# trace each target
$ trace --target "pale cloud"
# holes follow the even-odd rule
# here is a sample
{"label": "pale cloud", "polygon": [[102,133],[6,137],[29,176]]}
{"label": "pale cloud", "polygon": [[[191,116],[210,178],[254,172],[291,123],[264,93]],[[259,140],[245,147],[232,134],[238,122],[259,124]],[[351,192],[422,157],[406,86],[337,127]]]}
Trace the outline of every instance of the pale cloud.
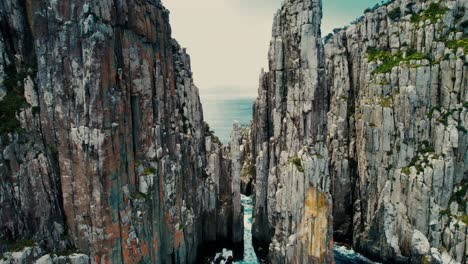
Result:
{"label": "pale cloud", "polygon": [[252,96],[256,95],[260,69],[266,65],[269,43],[271,36],[272,19],[275,7],[271,5],[270,10],[266,11],[259,6],[254,9],[264,10],[257,14],[247,9],[240,0],[236,6],[235,1],[219,0],[199,0],[195,1],[181,0],[167,0],[163,3],[171,12],[170,18],[174,36],[187,49],[192,58],[192,69],[194,73],[195,82],[202,92],[220,91],[234,93],[238,92]]}
{"label": "pale cloud", "polygon": [[[271,35],[271,30],[273,15],[280,6],[283,0],[163,0],[164,5],[171,11],[170,19],[174,37],[187,49],[192,59],[192,67],[196,84],[200,89],[202,97],[206,96],[215,92],[232,95],[253,97],[257,94],[258,78],[261,68],[267,68],[267,57]],[[324,36],[335,27],[348,24],[358,14],[340,14],[337,10],[336,16],[324,16],[323,28]],[[324,0],[324,6],[327,7],[327,3],[334,4],[335,2],[352,3],[356,1],[376,1],[374,0]],[[346,13],[348,9],[344,7],[341,12]]]}

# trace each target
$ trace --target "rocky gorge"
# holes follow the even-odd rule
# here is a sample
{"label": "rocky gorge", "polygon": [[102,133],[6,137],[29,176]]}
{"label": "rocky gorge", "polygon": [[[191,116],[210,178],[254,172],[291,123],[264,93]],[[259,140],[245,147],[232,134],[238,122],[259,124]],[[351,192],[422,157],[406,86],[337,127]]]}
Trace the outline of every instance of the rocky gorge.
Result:
{"label": "rocky gorge", "polygon": [[395,0],[369,9],[351,25],[321,38],[322,0],[285,0],[274,18],[269,55],[269,71],[262,71],[251,126],[243,127],[235,124],[228,144],[222,145],[204,119],[198,88],[194,84],[189,55],[171,36],[169,13],[159,0],[4,0],[0,4],[0,243],[0,263],[204,263],[222,247],[234,249],[235,259],[242,257],[244,232],[241,194],[252,195],[252,239],[258,256],[268,263],[334,263],[333,246],[335,242],[347,244],[371,259],[386,263],[466,263],[468,254],[467,239],[468,129],[467,0]]}

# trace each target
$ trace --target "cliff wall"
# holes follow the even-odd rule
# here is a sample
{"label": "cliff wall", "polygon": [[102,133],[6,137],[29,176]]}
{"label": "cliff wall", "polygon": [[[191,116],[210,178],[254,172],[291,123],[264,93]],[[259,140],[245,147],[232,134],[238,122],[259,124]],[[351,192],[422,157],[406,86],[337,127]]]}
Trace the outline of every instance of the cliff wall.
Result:
{"label": "cliff wall", "polygon": [[398,0],[368,12],[351,26],[328,38],[326,45],[327,83],[330,96],[330,110],[328,114],[328,148],[330,152],[330,171],[334,204],[334,232],[336,240],[351,241],[357,249],[377,259],[390,262],[419,262],[444,259],[444,263],[451,259],[458,263],[465,263],[467,253],[467,230],[466,191],[468,180],[467,104],[468,100],[467,57],[467,1],[422,1]]}
{"label": "cliff wall", "polygon": [[[221,202],[216,197],[232,197],[231,179],[218,145],[206,131],[197,87],[193,83],[189,57],[171,37],[168,12],[158,0],[92,1],[5,0],[0,3],[0,100],[1,107],[0,196],[0,251],[12,250],[19,245],[35,243],[46,251],[58,252],[69,250],[84,252],[96,263],[194,263],[199,249],[205,242],[221,240],[240,243],[243,235],[222,230],[229,223],[243,224],[239,213],[240,195],[237,202],[227,198]],[[210,165],[219,167],[209,172]]]}
{"label": "cliff wall", "polygon": [[[275,17],[269,57],[269,72],[261,72],[259,94],[254,106],[254,121],[252,125],[252,153],[255,164],[255,202],[253,234],[258,252],[267,254],[272,263],[322,263],[330,260],[326,258],[330,243],[334,240],[350,244],[360,252],[376,260],[391,263],[465,263],[467,253],[467,185],[468,181],[467,66],[467,1],[443,1],[397,0],[365,11],[365,15],[343,29],[339,29],[325,38],[323,50],[320,40],[321,1],[292,1],[285,1]],[[302,231],[313,226],[311,243]],[[333,239],[325,227],[333,221]],[[327,216],[332,211],[333,219]]]}
{"label": "cliff wall", "polygon": [[328,97],[325,81],[325,59],[320,33],[322,13],[321,1],[315,0],[298,1],[290,0],[284,2],[274,19],[272,38],[269,55],[269,72],[262,72],[260,79],[259,96],[255,102],[252,129],[252,153],[256,165],[255,178],[255,204],[254,209],[253,236],[257,249],[262,248],[265,255],[269,251],[269,258],[272,263],[331,263],[333,258],[332,251],[332,200],[329,192],[330,182],[328,171],[328,154],[326,142],[326,117],[328,106]]}

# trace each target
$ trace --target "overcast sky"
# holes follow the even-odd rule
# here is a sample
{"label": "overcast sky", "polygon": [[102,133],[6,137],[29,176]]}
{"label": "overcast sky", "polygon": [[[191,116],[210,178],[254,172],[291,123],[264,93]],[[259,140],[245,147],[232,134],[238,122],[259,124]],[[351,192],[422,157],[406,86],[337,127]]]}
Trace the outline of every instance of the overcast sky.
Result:
{"label": "overcast sky", "polygon": [[[195,82],[200,89],[202,98],[214,93],[229,97],[255,97],[257,93],[258,77],[262,67],[267,69],[267,59],[273,15],[280,7],[282,0],[163,0],[164,5],[171,11],[170,19],[174,37],[186,48],[191,56]],[[364,9],[379,2],[378,0],[323,0],[324,15],[322,25],[322,36],[327,35],[333,28],[342,27],[362,15]]]}

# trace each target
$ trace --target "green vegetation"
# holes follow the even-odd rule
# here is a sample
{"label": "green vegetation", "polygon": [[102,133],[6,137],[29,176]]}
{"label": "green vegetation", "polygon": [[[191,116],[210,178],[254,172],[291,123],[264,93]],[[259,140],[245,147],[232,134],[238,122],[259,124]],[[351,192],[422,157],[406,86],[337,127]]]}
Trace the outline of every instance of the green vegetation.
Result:
{"label": "green vegetation", "polygon": [[467,214],[463,214],[459,219],[460,220],[466,225],[468,226],[468,216]]}
{"label": "green vegetation", "polygon": [[468,132],[468,130],[464,128],[460,123],[457,127],[458,131],[459,129],[460,131],[465,133]]}
{"label": "green vegetation", "polygon": [[458,205],[458,211],[462,213],[461,217],[456,215],[451,214],[451,212],[450,208],[440,211],[440,216],[447,216],[450,218],[454,218],[458,220],[463,222],[466,225],[468,225],[468,216],[466,213],[465,215],[467,203],[466,194],[468,187],[468,181],[464,179],[458,186],[458,190],[454,192],[451,196],[449,200],[449,205],[455,201]]}
{"label": "green vegetation", "polygon": [[408,62],[412,60],[420,60],[427,59],[429,60],[428,56],[421,53],[420,53],[413,51],[409,51],[408,50],[407,55],[404,59],[404,61]]}
{"label": "green vegetation", "polygon": [[390,52],[383,50],[379,50],[373,47],[369,47],[367,50],[367,57],[369,62],[374,61],[374,62],[381,61],[386,61],[392,58],[392,54]]}
{"label": "green vegetation", "polygon": [[23,82],[26,75],[24,71],[17,73],[16,68],[11,64],[6,70],[6,77],[3,83],[7,90],[7,94],[3,99],[0,104],[0,134],[11,133],[20,130],[20,124],[16,117],[16,113],[22,108],[26,106],[26,102],[24,98],[24,86]]}
{"label": "green vegetation", "polygon": [[388,12],[388,15],[391,20],[396,20],[400,19],[401,15],[401,11],[400,7],[396,7],[396,8]]}
{"label": "green vegetation", "polygon": [[454,192],[451,196],[449,202],[449,204],[453,202],[456,202],[459,206],[459,211],[464,212],[466,212],[466,205],[467,203],[466,194],[468,187],[468,182],[467,180],[463,180],[460,185],[458,191]]}
{"label": "green vegetation", "polygon": [[432,119],[434,115],[434,111],[438,110],[436,111],[440,112],[440,108],[436,107],[432,108],[431,108],[428,113],[427,116],[430,121]]}
{"label": "green vegetation", "polygon": [[36,244],[33,240],[29,240],[11,241],[4,241],[0,240],[1,243],[7,245],[7,251],[12,252],[17,252],[22,250],[27,247],[32,247],[36,245]]}
{"label": "green vegetation", "polygon": [[401,63],[407,63],[411,61],[418,60],[429,59],[428,56],[421,53],[416,52],[413,50],[409,50],[406,52],[406,56],[401,52],[394,54],[388,51],[384,50],[379,50],[375,48],[368,48],[367,53],[367,57],[369,62],[382,62],[382,64],[375,69],[373,73],[376,74],[392,72],[393,67],[397,66]]}
{"label": "green vegetation", "polygon": [[130,198],[134,200],[146,200],[148,199],[148,195],[144,193],[137,191],[134,192],[133,191]]}
{"label": "green vegetation", "polygon": [[464,6],[460,7],[456,10],[456,11],[454,15],[455,21],[458,22],[464,17],[465,13],[465,11],[466,11]]}
{"label": "green vegetation", "polygon": [[146,176],[152,175],[156,174],[156,169],[151,167],[146,167],[143,172],[143,175]]}
{"label": "green vegetation", "polygon": [[205,169],[200,169],[200,173],[203,179],[207,179],[209,176],[206,171]]}
{"label": "green vegetation", "polygon": [[380,105],[383,107],[388,108],[391,106],[392,102],[392,98],[390,97],[381,97],[380,101]]}
{"label": "green vegetation", "polygon": [[431,146],[430,145],[429,141],[426,140],[422,142],[423,148],[419,150],[419,153],[423,154],[430,153],[434,153],[435,151],[433,147]]}
{"label": "green vegetation", "polygon": [[375,83],[377,85],[389,85],[390,83],[386,80],[384,79]]}
{"label": "green vegetation", "polygon": [[412,159],[409,164],[401,169],[402,174],[410,175],[410,168],[413,167],[416,169],[417,173],[423,173],[424,169],[423,164],[427,166],[432,167],[432,166],[429,159],[430,155],[428,154],[432,154],[432,158],[437,159],[439,158],[439,155],[435,154],[435,149],[431,146],[430,145],[429,141],[423,141],[422,144],[421,148],[417,151],[417,153]]}
{"label": "green vegetation", "polygon": [[0,134],[11,133],[20,130],[20,123],[16,116],[16,112],[21,108],[25,106],[25,102],[24,97],[14,92],[8,92],[7,94],[0,103]]}
{"label": "green vegetation", "polygon": [[423,256],[421,259],[421,264],[430,264],[431,262],[431,261],[430,257],[426,256]]}
{"label": "green vegetation", "polygon": [[446,209],[442,210],[439,212],[440,216],[449,216],[450,218],[451,214],[450,209]]}
{"label": "green vegetation", "polygon": [[468,20],[463,21],[461,24],[460,22],[460,27],[463,28],[467,28],[468,26]]}
{"label": "green vegetation", "polygon": [[437,119],[437,122],[444,124],[446,126],[448,126],[448,118],[452,115],[454,111],[452,110],[448,110]]}
{"label": "green vegetation", "polygon": [[219,139],[215,134],[214,131],[211,130],[209,125],[206,121],[205,123],[205,133],[209,136],[210,136],[213,142],[219,145],[222,145],[221,141]]}
{"label": "green vegetation", "polygon": [[468,54],[468,39],[466,38],[458,40],[450,40],[446,42],[446,46],[450,49],[454,50],[456,52],[457,49],[461,47],[462,48],[463,48],[465,54]]}
{"label": "green vegetation", "polygon": [[408,166],[406,166],[401,169],[401,173],[405,174],[406,175],[410,175],[410,167]]}
{"label": "green vegetation", "polygon": [[304,173],[304,168],[303,168],[301,159],[298,157],[294,157],[290,159],[289,162],[290,163],[294,164],[299,172]]}
{"label": "green vegetation", "polygon": [[440,212],[440,216],[447,216],[447,217],[456,219],[462,222],[466,225],[468,226],[468,216],[467,214],[463,214],[460,216],[459,216],[452,214],[451,213],[450,209],[446,209],[441,211]]}
{"label": "green vegetation", "polygon": [[430,20],[432,24],[433,23],[436,23],[438,19],[442,17],[449,9],[446,7],[438,3],[431,3],[428,8],[424,10],[417,14],[413,14],[411,18],[411,22],[416,23],[418,23],[422,21]]}

